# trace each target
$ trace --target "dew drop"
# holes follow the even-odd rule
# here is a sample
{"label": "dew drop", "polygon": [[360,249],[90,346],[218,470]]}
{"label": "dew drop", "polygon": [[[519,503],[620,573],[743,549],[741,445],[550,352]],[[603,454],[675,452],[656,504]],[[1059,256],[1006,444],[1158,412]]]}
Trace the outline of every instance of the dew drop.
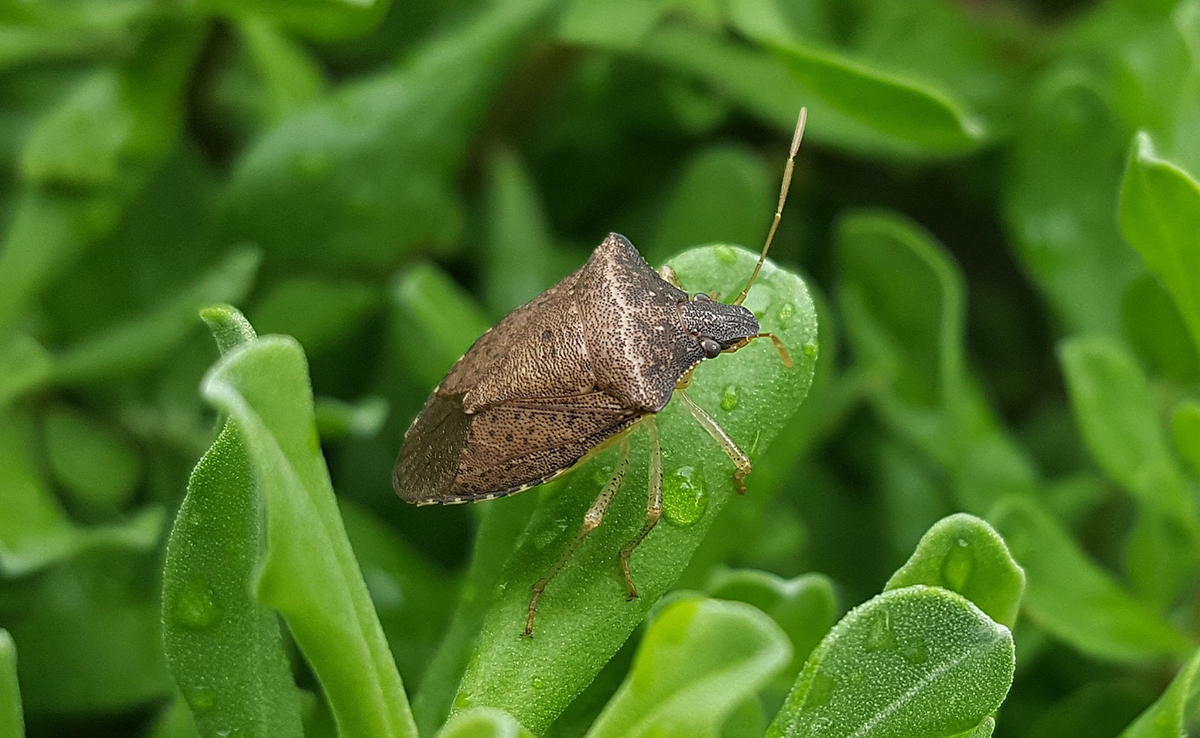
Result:
{"label": "dew drop", "polygon": [[823,672],[818,670],[813,678],[812,684],[805,698],[803,705],[803,709],[808,709],[820,707],[830,702],[835,684],[833,679]]}
{"label": "dew drop", "polygon": [[941,570],[942,579],[949,589],[961,592],[966,585],[973,571],[974,563],[974,557],[968,542],[960,537],[951,547],[944,558]]}
{"label": "dew drop", "polygon": [[733,248],[727,245],[719,245],[714,250],[716,257],[722,262],[726,264],[731,264],[735,263],[737,259],[737,255]]}
{"label": "dew drop", "polygon": [[708,496],[703,478],[697,470],[685,465],[665,475],[663,483],[663,512],[668,521],[678,526],[685,527],[692,525],[700,520],[707,508]]}
{"label": "dew drop", "polygon": [[542,679],[537,676],[533,676],[531,682],[531,683],[534,688],[539,690],[544,688],[544,683]]}
{"label": "dew drop", "polygon": [[455,709],[460,710],[467,709],[472,705],[470,695],[468,692],[461,692],[454,698],[454,705]]}
{"label": "dew drop", "polygon": [[793,303],[786,303],[780,307],[777,313],[777,318],[779,322],[783,323],[789,320],[794,313],[795,309]]}
{"label": "dew drop", "polygon": [[213,592],[206,582],[198,576],[194,576],[178,594],[171,611],[174,623],[182,627],[197,630],[205,630],[214,626],[220,618],[222,611],[215,601]]}
{"label": "dew drop", "polygon": [[739,400],[738,389],[735,385],[728,385],[722,392],[720,400],[721,409],[727,412],[734,410],[738,405]]}
{"label": "dew drop", "polygon": [[216,701],[216,695],[215,691],[212,687],[205,685],[193,687],[184,690],[184,696],[185,700],[194,713],[205,713],[210,711],[215,707]]}
{"label": "dew drop", "polygon": [[802,351],[807,358],[814,359],[818,354],[818,344],[815,342],[808,342],[803,346]]}
{"label": "dew drop", "polygon": [[886,610],[874,616],[863,643],[864,649],[869,652],[874,652],[895,648],[895,636],[892,628],[890,614]]}

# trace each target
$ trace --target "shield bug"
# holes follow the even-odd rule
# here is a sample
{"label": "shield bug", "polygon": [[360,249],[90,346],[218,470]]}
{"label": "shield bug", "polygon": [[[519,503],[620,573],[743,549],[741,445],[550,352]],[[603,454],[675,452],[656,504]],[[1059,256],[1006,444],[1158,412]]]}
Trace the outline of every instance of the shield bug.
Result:
{"label": "shield bug", "polygon": [[758,276],[780,221],[807,116],[802,108],[792,140],[774,216],[761,255],[743,291],[728,305],[703,292],[689,297],[668,267],[656,273],[625,237],[610,233],[582,267],[493,326],[453,365],[407,431],[393,473],[393,486],[402,499],[415,505],[464,503],[494,499],[534,487],[567,472],[590,454],[614,444],[620,448],[618,465],[585,516],[582,527],[566,551],[534,586],[523,635],[531,636],[539,598],[584,538],[599,525],[622,481],[629,458],[628,434],[639,425],[649,436],[649,495],[645,525],[618,555],[630,599],[638,596],[629,565],[631,555],[662,515],[662,452],[654,417],[675,396],[732,460],[736,489],[744,494],[744,477],[752,471],[749,457],[713,418],[686,394],[694,369],[701,361],[736,351],[759,337],[772,340],[786,366],[793,362],[777,337],[761,331],[755,316],[742,304]]}

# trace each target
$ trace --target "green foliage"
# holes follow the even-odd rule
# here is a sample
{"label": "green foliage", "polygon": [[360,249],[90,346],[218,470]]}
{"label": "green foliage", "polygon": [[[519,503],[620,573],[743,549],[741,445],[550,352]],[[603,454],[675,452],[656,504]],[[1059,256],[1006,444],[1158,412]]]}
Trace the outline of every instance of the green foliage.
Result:
{"label": "green foliage", "polygon": [[[26,735],[599,738],[614,736],[874,736],[1162,738],[1195,734],[1200,606],[1200,0],[854,0],[0,0],[0,303],[0,738]],[[583,542],[542,596],[532,639],[520,637],[533,586],[570,543],[617,458],[607,447],[550,484],[478,505],[408,507],[388,487],[405,431],[449,368],[497,320],[579,267],[608,231],[627,235],[651,265],[670,264],[688,290],[730,300],[746,283],[776,206],[776,188],[800,106],[809,121],[770,258],[745,304],[790,353],[790,369],[766,338],[698,366],[688,392],[754,460],[745,497],[734,495],[732,462],[677,400],[655,415],[664,450],[664,516],[631,559],[640,598],[627,600],[617,554],[646,520],[647,433],[633,429],[628,470],[602,525]]]}

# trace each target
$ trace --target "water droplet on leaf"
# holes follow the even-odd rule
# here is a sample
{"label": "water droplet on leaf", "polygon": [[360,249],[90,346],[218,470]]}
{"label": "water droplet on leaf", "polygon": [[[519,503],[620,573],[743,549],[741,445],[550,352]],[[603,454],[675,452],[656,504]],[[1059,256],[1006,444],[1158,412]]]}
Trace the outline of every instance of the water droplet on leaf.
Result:
{"label": "water droplet on leaf", "polygon": [[788,321],[794,313],[795,308],[792,303],[786,303],[780,307],[777,313],[777,320],[782,323]]}
{"label": "water droplet on leaf", "polygon": [[685,466],[668,473],[663,480],[663,512],[668,521],[682,527],[690,526],[700,520],[707,508],[708,496],[702,475],[693,467]]}
{"label": "water droplet on leaf", "polygon": [[896,647],[895,636],[891,624],[890,614],[885,610],[876,615],[871,622],[863,644],[864,649],[871,653]]}
{"label": "water droplet on leaf", "polygon": [[928,647],[925,641],[920,638],[915,638],[910,641],[902,645],[900,649],[901,656],[911,665],[915,665],[924,664],[928,659]]}
{"label": "water droplet on leaf", "polygon": [[715,255],[720,261],[726,264],[732,264],[736,262],[737,258],[736,253],[732,247],[725,245],[720,245],[715,248]]}
{"label": "water droplet on leaf", "polygon": [[833,679],[823,672],[818,670],[814,676],[811,686],[805,698],[803,705],[804,710],[819,707],[826,704],[831,700],[833,691],[835,685]]}
{"label": "water droplet on leaf", "polygon": [[205,630],[215,625],[221,616],[221,609],[215,601],[213,591],[202,578],[195,575],[177,595],[171,611],[173,622],[179,626],[195,630]]}
{"label": "water droplet on leaf", "polygon": [[805,356],[811,359],[816,357],[818,353],[818,345],[814,342],[808,342],[803,346],[802,350]]}
{"label": "water droplet on leaf", "polygon": [[196,713],[204,713],[210,711],[215,707],[216,699],[216,695],[215,691],[212,687],[205,685],[201,685],[184,690],[184,698],[191,709]]}
{"label": "water droplet on leaf", "polygon": [[973,571],[974,559],[972,551],[967,541],[960,538],[951,546],[944,559],[941,569],[941,577],[949,589],[962,592]]}
{"label": "water droplet on leaf", "polygon": [[532,685],[535,689],[541,689],[545,686],[543,681],[539,676],[534,676],[531,681]]}

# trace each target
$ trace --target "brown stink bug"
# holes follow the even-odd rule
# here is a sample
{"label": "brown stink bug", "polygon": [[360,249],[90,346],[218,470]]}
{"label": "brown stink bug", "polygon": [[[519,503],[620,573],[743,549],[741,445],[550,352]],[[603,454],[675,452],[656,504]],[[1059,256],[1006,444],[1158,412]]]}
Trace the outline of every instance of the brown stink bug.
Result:
{"label": "brown stink bug", "polygon": [[759,259],[744,289],[730,305],[703,293],[688,297],[668,268],[656,273],[625,237],[610,233],[581,268],[510,314],[482,335],[448,372],[409,428],[393,472],[393,486],[403,500],[417,505],[462,503],[494,499],[528,489],[565,473],[591,453],[616,442],[621,450],[616,469],[586,514],[579,535],[533,588],[524,634],[531,635],[539,597],[586,535],[599,526],[622,480],[628,461],[628,433],[638,426],[645,428],[650,440],[650,488],[646,523],[620,553],[620,564],[630,598],[638,596],[629,568],[630,556],[662,515],[662,453],[654,417],[674,395],[729,456],[735,465],[734,480],[739,493],[744,493],[744,477],[752,471],[749,458],[719,424],[685,392],[698,363],[741,348],[756,338],[771,338],[787,367],[792,361],[777,336],[761,332],[757,319],[742,304],[760,272],[781,217],[806,118],[802,108],[790,148],[774,218]]}

